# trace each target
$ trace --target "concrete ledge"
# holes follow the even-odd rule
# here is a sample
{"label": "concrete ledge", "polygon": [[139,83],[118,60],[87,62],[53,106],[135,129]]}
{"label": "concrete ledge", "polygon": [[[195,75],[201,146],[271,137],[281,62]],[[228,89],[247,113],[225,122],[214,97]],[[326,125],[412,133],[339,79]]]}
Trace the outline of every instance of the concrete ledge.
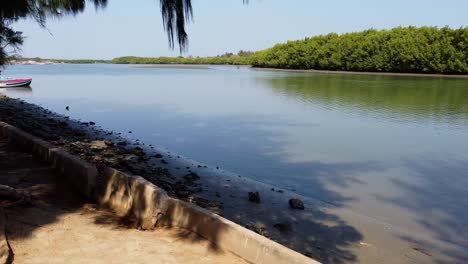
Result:
{"label": "concrete ledge", "polygon": [[100,177],[97,186],[97,200],[99,204],[104,205],[114,210],[119,216],[130,216],[136,218],[140,227],[144,229],[152,229],[156,227],[158,221],[163,215],[167,213],[167,202],[169,198],[166,192],[158,187],[139,176],[130,176],[117,170],[110,168],[106,168]]}
{"label": "concrete ledge", "polygon": [[138,176],[132,176],[111,168],[106,168],[100,174],[95,166],[48,143],[3,122],[0,122],[0,137],[7,137],[9,143],[15,147],[32,153],[41,160],[49,162],[57,169],[60,175],[64,177],[88,199],[95,201],[114,210],[120,216],[128,216],[135,217],[141,227],[145,229],[178,227],[194,232],[212,242],[214,247],[229,251],[250,262],[263,264],[276,263],[281,264],[320,263],[264,237],[237,224],[197,206],[169,197],[166,192],[153,184]]}

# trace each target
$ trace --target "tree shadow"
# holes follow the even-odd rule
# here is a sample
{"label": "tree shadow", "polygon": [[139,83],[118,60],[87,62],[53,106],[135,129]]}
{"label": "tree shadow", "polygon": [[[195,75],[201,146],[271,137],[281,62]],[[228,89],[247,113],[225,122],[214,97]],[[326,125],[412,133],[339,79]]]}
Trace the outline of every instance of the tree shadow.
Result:
{"label": "tree shadow", "polygon": [[[235,175],[221,176],[219,170],[198,168],[195,164],[189,168],[200,175],[203,191],[195,195],[209,200],[216,199],[214,193],[219,192],[222,205],[219,214],[239,224],[247,227],[282,244],[325,263],[346,263],[359,261],[353,247],[364,238],[362,234],[328,209],[344,207],[354,198],[345,196],[331,189],[331,187],[344,188],[353,184],[365,184],[356,177],[360,173],[382,169],[380,165],[373,162],[346,162],[294,161],[287,158],[289,141],[280,130],[267,130],[263,128],[280,125],[314,127],[312,122],[292,123],[270,116],[252,116],[237,115],[206,117],[202,118],[177,112],[163,107],[149,106],[136,107],[127,105],[116,105],[100,103],[100,107],[114,109],[110,112],[100,111],[90,112],[88,119],[97,121],[100,125],[122,131],[134,130],[134,134],[144,142],[162,146],[189,157],[194,157],[208,164],[219,164],[219,158],[223,157],[223,168],[241,173],[242,177]],[[104,216],[96,219],[96,224],[114,224],[118,226],[129,224],[137,227],[141,224],[132,215],[121,215],[119,222],[107,221]],[[302,198],[306,204],[306,210],[302,211],[290,209],[287,202],[291,198]],[[246,197],[248,192],[255,190],[261,191],[262,203],[257,205],[250,203]],[[212,249],[217,250],[216,241],[223,232],[222,228],[212,227],[210,240]],[[276,229],[273,225],[284,222],[292,224],[292,230],[286,232]],[[187,218],[191,231],[202,232],[197,228],[205,228],[192,220]],[[84,110],[97,103],[83,102],[78,106]],[[140,176],[156,183],[154,175],[142,173]],[[139,203],[140,210],[144,211],[146,207],[143,197]],[[50,134],[60,133],[60,130],[49,129]],[[154,134],[156,130],[160,134],[155,141]],[[167,167],[177,162],[175,157]],[[186,138],[181,141],[176,138]],[[25,124],[19,121],[20,126]],[[236,136],[239,140],[233,141]]]}
{"label": "tree shadow", "polygon": [[[28,148],[24,149],[4,138],[0,137],[0,183],[30,193],[32,204],[9,203],[4,199],[0,199],[1,211],[1,221],[5,228],[5,234],[8,242],[14,241],[9,258],[14,261],[15,248],[19,247],[29,239],[36,239],[38,235],[44,236],[44,230],[51,228],[65,229],[57,231],[70,232],[70,236],[85,236],[78,226],[72,230],[67,229],[61,224],[66,218],[74,217],[78,214],[93,219],[92,223],[105,226],[110,230],[116,230],[135,229],[146,230],[142,221],[153,208],[149,209],[147,191],[144,185],[138,185],[130,192],[122,192],[122,188],[100,175],[99,187],[108,188],[111,195],[124,202],[132,197],[128,210],[116,211],[91,203],[80,194],[79,190],[70,184],[66,175],[62,175],[48,163],[36,160]],[[209,226],[211,236],[202,237],[198,234],[202,225],[198,222],[188,219],[191,224],[188,229],[182,229],[176,226],[166,225],[173,222],[164,218],[164,227],[172,231],[164,233],[166,237],[170,236],[173,243],[183,239],[183,242],[207,244],[208,250],[217,253],[225,252],[217,246],[218,236],[223,233],[223,226]],[[55,238],[47,236],[43,242],[33,247],[48,251],[53,249],[47,248],[50,243],[56,245],[59,241],[48,241]],[[155,238],[162,233],[160,229],[153,231]],[[81,223],[83,227],[90,224],[85,221]],[[158,247],[157,243],[149,246]],[[25,246],[31,248],[31,243]]]}
{"label": "tree shadow", "polygon": [[[238,175],[227,172],[220,176],[222,170],[198,168],[196,162],[189,164],[190,170],[195,172],[201,177],[200,181],[203,191],[195,195],[204,199],[218,201],[223,205],[216,212],[241,225],[245,226],[282,244],[325,263],[346,263],[359,261],[351,248],[363,239],[362,234],[349,224],[330,212],[330,208],[345,207],[347,203],[355,199],[331,190],[330,186],[345,188],[352,184],[364,185],[357,176],[363,172],[381,170],[382,166],[376,162],[331,162],[309,161],[301,162],[288,160],[287,140],[282,132],[273,132],[261,128],[278,125],[314,127],[314,123],[289,123],[284,120],[269,116],[241,116],[231,115],[224,117],[200,118],[162,107],[154,106],[131,107],[101,103],[102,107],[113,109],[111,113],[97,110],[90,117],[104,127],[111,127],[117,131],[133,130],[132,137],[138,137],[141,141],[171,150],[173,159],[166,159],[170,163],[167,167],[174,174],[186,175],[186,170],[174,170],[174,167],[187,165],[177,159],[177,154],[196,158],[206,164],[219,165],[228,171],[235,171]],[[298,197],[306,201],[307,207],[305,211],[291,210],[288,205],[288,199]],[[250,203],[247,198],[247,193],[254,190],[261,190],[262,202],[259,206]],[[292,223],[293,230],[284,232],[276,229],[274,225],[282,222]],[[84,102],[79,106],[85,108],[95,104],[91,102]],[[151,175],[140,175],[151,181]],[[139,117],[143,114],[148,120],[143,121]],[[117,118],[126,122],[117,122]]]}
{"label": "tree shadow", "polygon": [[376,196],[380,199],[411,211],[416,216],[416,220],[426,231],[428,236],[443,243],[436,243],[432,240],[420,239],[409,236],[401,236],[405,240],[425,247],[429,255],[431,251],[441,254],[434,254],[435,261],[439,263],[465,263],[468,259],[468,214],[466,208],[468,208],[468,199],[466,195],[466,186],[468,186],[468,162],[463,159],[451,158],[447,157],[443,159],[423,158],[408,160],[404,163],[413,173],[410,178],[394,178],[393,183],[404,192],[400,197],[392,198]]}

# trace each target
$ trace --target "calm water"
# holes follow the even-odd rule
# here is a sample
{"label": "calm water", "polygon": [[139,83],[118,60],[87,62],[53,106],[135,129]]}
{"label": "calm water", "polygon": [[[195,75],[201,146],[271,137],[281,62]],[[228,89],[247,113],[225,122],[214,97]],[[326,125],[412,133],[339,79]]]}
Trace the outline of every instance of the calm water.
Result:
{"label": "calm water", "polygon": [[[18,89],[5,91],[9,96],[21,98],[84,121],[94,121],[102,127],[122,132],[133,131],[129,136],[172,151],[193,159],[267,183],[292,190],[302,195],[319,199],[406,228],[429,233],[433,237],[468,246],[468,191],[468,79],[340,75],[267,72],[234,67],[215,67],[209,70],[195,69],[146,69],[123,65],[39,65],[35,66],[16,66],[6,69],[3,75],[30,76],[34,79],[31,91]],[[69,104],[71,112],[64,111]]]}

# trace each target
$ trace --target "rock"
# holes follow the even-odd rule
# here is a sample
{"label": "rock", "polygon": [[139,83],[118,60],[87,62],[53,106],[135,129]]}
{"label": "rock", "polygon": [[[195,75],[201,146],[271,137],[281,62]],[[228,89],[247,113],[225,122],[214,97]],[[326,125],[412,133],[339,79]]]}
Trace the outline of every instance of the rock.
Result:
{"label": "rock", "polygon": [[291,223],[290,223],[284,222],[286,223],[278,223],[273,225],[275,228],[282,232],[291,231],[292,231],[293,228]]}
{"label": "rock", "polygon": [[146,155],[142,148],[138,147],[136,147],[130,152],[133,154],[141,158],[142,158]]}
{"label": "rock", "polygon": [[108,144],[106,144],[106,141],[102,140],[95,140],[97,141],[92,141],[90,144],[90,148],[93,150],[103,150],[108,148]]}
{"label": "rock", "polygon": [[88,123],[93,126],[95,125],[95,122],[91,121]]}
{"label": "rock", "polygon": [[184,176],[183,178],[187,180],[192,181],[198,180],[201,178],[198,176],[199,175],[193,172],[190,172],[190,173]]}
{"label": "rock", "polygon": [[260,203],[260,196],[259,192],[249,192],[248,195],[249,201],[253,202],[254,203]]}
{"label": "rock", "polygon": [[69,106],[66,106],[65,110],[66,109],[68,112],[69,110]]}
{"label": "rock", "polygon": [[119,142],[116,144],[119,146],[126,146],[127,144],[127,142],[123,141]]}
{"label": "rock", "polygon": [[245,227],[263,236],[267,237],[269,236],[266,227],[261,224],[246,224]]}
{"label": "rock", "polygon": [[299,199],[294,198],[289,200],[289,206],[294,209],[304,210],[305,209],[303,201]]}
{"label": "rock", "polygon": [[162,155],[158,153],[159,154],[155,154],[154,157],[158,159],[162,158],[163,156]]}
{"label": "rock", "polygon": [[167,164],[169,163],[165,160],[163,159],[162,158],[161,163],[166,164]]}

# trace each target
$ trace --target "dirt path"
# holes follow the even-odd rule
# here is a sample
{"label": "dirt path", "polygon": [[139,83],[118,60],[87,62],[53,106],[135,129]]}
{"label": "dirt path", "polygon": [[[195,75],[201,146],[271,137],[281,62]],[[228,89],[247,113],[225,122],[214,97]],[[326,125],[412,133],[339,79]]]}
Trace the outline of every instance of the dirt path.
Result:
{"label": "dirt path", "polygon": [[13,151],[6,146],[6,141],[0,138],[0,184],[5,184],[30,192],[32,196],[32,205],[27,207],[21,206],[7,206],[6,200],[0,200],[3,208],[2,222],[6,230],[6,236],[13,252],[13,263],[20,263],[246,263],[228,252],[222,252],[209,242],[190,232],[174,229],[151,231],[140,231],[130,227],[129,223],[116,218],[109,211],[98,209],[95,205],[84,203],[65,182],[60,182],[51,166],[36,161],[28,154]]}

